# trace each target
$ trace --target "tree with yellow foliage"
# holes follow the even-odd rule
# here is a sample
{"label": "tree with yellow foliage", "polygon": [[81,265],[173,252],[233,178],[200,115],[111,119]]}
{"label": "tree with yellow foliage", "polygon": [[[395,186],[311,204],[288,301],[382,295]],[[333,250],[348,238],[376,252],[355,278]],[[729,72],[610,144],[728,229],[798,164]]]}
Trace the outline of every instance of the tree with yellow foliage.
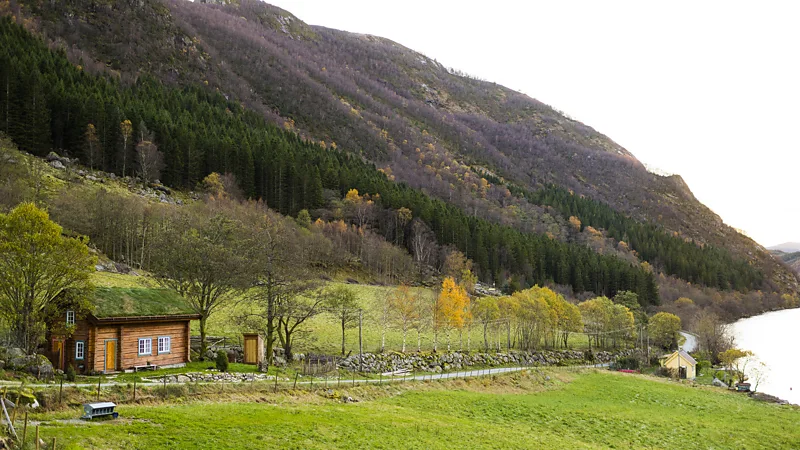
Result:
{"label": "tree with yellow foliage", "polygon": [[442,283],[442,289],[435,305],[434,324],[434,350],[436,350],[436,334],[439,329],[444,329],[447,337],[447,350],[450,351],[451,346],[450,331],[454,329],[462,331],[466,323],[471,317],[471,313],[469,308],[470,300],[465,289],[457,284],[452,277],[446,277]]}

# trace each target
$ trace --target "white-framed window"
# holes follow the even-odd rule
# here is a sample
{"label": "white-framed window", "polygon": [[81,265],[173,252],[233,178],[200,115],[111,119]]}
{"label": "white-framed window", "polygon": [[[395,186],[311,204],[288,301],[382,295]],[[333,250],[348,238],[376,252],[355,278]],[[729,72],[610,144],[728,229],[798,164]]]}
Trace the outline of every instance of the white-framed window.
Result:
{"label": "white-framed window", "polygon": [[171,350],[171,338],[169,337],[158,337],[158,353],[160,354],[165,353],[169,353]]}
{"label": "white-framed window", "polygon": [[83,360],[85,357],[85,342],[83,341],[76,341],[75,346],[75,359],[78,360]]}
{"label": "white-framed window", "polygon": [[138,355],[152,355],[152,338],[140,338],[138,341]]}
{"label": "white-framed window", "polygon": [[70,311],[66,311],[66,325],[74,325],[75,323],[75,311],[69,310]]}

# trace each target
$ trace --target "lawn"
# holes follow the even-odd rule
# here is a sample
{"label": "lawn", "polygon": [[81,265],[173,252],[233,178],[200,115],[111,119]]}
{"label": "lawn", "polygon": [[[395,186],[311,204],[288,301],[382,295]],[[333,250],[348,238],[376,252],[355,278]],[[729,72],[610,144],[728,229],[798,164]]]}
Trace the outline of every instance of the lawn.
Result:
{"label": "lawn", "polygon": [[557,371],[533,372],[528,375],[519,374],[501,377],[491,382],[487,379],[381,387],[372,386],[352,389],[348,394],[363,401],[344,404],[315,394],[265,394],[250,401],[195,401],[159,406],[119,406],[120,420],[91,423],[62,422],[78,414],[78,410],[36,415],[46,442],[57,436],[60,448],[421,448],[798,448],[800,444],[800,412],[797,408],[756,402],[743,395],[704,387],[695,387],[643,376],[591,371],[575,374]]}

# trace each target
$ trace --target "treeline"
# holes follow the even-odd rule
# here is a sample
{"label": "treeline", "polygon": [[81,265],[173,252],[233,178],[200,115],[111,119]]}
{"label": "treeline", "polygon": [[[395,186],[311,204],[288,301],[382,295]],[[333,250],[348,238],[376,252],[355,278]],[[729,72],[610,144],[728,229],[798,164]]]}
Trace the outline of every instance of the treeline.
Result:
{"label": "treeline", "polygon": [[688,282],[726,290],[735,290],[744,291],[761,289],[764,281],[763,273],[743,260],[734,258],[725,250],[709,245],[699,246],[694,242],[667,233],[662,227],[646,222],[638,222],[616,211],[606,204],[573,194],[568,190],[551,184],[534,192],[506,182],[491,174],[480,174],[494,184],[505,185],[513,195],[525,198],[532,203],[542,206],[551,206],[561,213],[564,218],[577,217],[580,221],[581,230],[587,226],[604,229],[608,235],[617,241],[623,241],[632,249],[636,251],[639,258],[651,264],[658,270],[677,277]]}
{"label": "treeline", "polygon": [[[353,187],[364,193],[379,194],[382,208],[410,210],[413,218],[423,221],[441,245],[454,245],[475,262],[480,279],[514,289],[550,283],[571,285],[576,293],[586,291],[612,296],[619,290],[637,291],[642,304],[658,303],[658,290],[653,275],[640,266],[633,266],[615,257],[596,254],[586,247],[556,241],[541,235],[532,235],[466,215],[463,211],[402,184],[391,183],[385,175],[357,156],[302,140],[295,134],[270,125],[260,116],[203,87],[170,88],[153,79],[142,76],[133,86],[123,86],[113,79],[91,76],[70,64],[62,51],[49,51],[43,43],[5,17],[0,23],[0,82],[8,87],[0,96],[1,125],[22,149],[41,156],[54,148],[85,159],[88,151],[87,126],[94,125],[101,150],[98,167],[121,174],[133,158],[122,137],[120,122],[131,121],[134,139],[141,129],[148,128],[164,158],[163,183],[191,189],[209,172],[233,173],[247,196],[262,199],[269,207],[292,217],[304,209],[313,210],[322,206],[325,188],[344,194]],[[401,241],[410,247],[414,233],[413,221],[403,228]]]}

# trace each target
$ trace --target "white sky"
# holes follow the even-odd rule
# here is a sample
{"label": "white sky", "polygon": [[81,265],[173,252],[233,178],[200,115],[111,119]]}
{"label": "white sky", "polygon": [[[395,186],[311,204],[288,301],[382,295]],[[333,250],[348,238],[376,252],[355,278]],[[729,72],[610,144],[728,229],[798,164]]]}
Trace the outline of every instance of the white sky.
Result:
{"label": "white sky", "polygon": [[407,0],[393,3],[376,0],[270,0],[310,24],[386,37],[452,67],[526,93],[599,130],[635,154],[641,161],[668,172],[681,174],[697,197],[730,224],[767,246],[789,241],[800,242],[800,206],[797,195],[800,190],[800,146],[796,135],[800,125],[800,1],[703,2],[595,1],[434,1]]}

